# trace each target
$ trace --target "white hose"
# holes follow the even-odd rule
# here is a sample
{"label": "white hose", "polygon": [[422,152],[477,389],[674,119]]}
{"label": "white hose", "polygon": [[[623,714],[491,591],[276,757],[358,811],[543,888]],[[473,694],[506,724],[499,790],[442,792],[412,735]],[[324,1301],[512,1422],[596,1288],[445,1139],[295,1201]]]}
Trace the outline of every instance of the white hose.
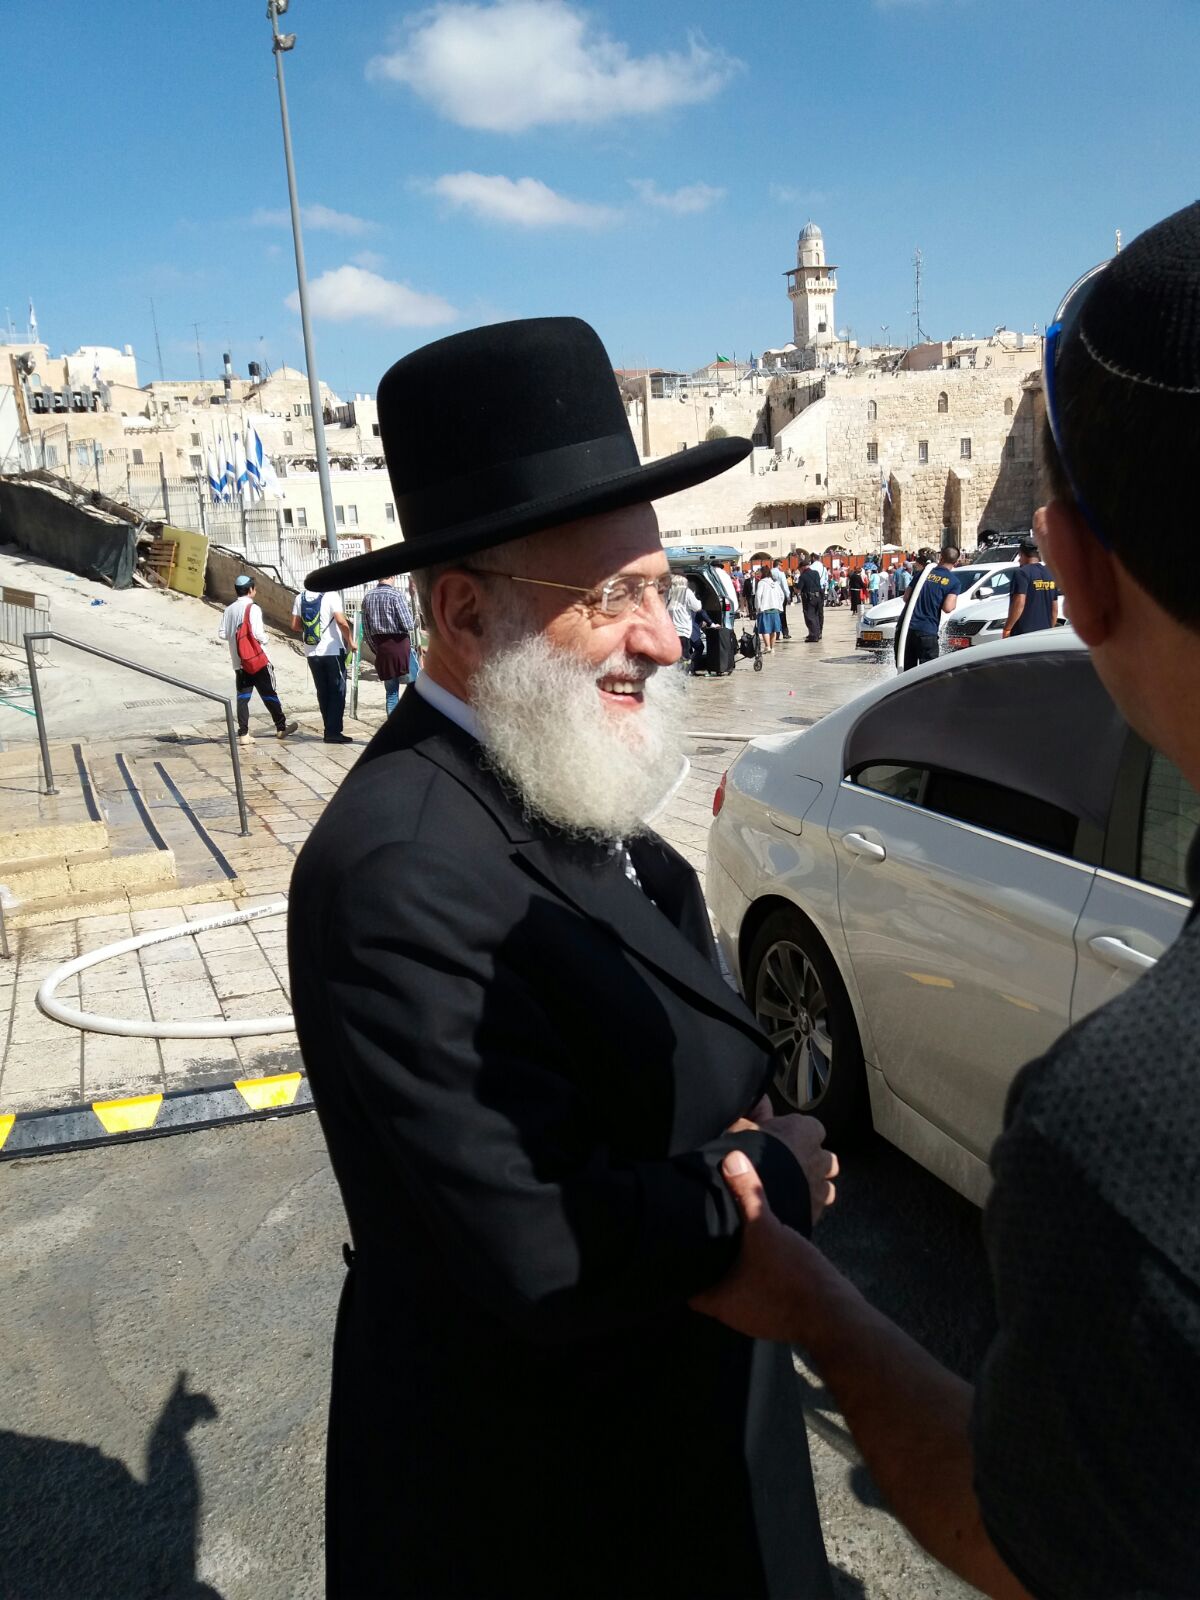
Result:
{"label": "white hose", "polygon": [[218,929],[285,912],[288,902],[283,898],[265,905],[143,933],[106,946],[58,966],[43,980],[36,994],[36,1005],[47,1017],[79,1030],[137,1038],[185,1039],[241,1038],[293,1031],[295,1018],[290,1014],[264,1018],[174,1022],[116,1018],[75,1010],[54,998],[58,986],[72,976],[112,958],[173,939]]}

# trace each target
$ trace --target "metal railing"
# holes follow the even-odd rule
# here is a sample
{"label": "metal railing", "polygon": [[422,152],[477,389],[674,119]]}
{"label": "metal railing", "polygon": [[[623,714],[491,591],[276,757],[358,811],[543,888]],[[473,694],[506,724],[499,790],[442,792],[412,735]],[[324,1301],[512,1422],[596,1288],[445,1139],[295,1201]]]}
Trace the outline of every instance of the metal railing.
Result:
{"label": "metal railing", "polygon": [[52,795],[59,793],[54,785],[34,645],[41,641],[56,641],[116,665],[218,703],[224,708],[228,741],[242,835],[249,835],[248,816],[237,745],[233,705],[227,697],[216,692],[149,668],[57,632],[48,631],[28,632],[23,636],[30,677],[45,784],[45,794]]}

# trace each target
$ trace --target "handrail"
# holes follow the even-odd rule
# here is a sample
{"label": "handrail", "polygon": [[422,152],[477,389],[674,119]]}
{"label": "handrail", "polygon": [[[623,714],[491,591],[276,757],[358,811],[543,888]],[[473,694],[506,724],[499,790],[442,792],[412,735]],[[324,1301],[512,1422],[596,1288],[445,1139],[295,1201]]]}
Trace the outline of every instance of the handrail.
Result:
{"label": "handrail", "polygon": [[30,676],[47,796],[57,794],[52,773],[41,695],[33,646],[35,642],[52,640],[63,643],[104,660],[167,684],[221,704],[225,710],[228,740],[242,835],[246,837],[250,833],[237,744],[233,705],[227,697],[213,691],[144,666],[57,632],[47,631],[28,632],[23,635]]}

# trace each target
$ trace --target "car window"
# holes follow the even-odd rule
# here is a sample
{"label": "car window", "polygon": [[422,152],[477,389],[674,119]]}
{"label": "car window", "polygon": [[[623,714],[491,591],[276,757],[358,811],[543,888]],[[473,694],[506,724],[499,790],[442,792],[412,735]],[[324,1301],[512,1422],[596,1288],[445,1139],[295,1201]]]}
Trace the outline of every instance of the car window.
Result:
{"label": "car window", "polygon": [[992,575],[988,581],[994,596],[1010,591],[1012,581],[1011,573],[1003,570]]}
{"label": "car window", "polygon": [[958,772],[931,770],[922,803],[926,809],[1050,851],[1069,856],[1073,853],[1079,818],[1064,808],[1000,784]]}
{"label": "car window", "polygon": [[[1092,829],[1105,829],[1118,765],[1128,734],[1127,725],[1096,675],[1086,652],[1066,646],[1058,650],[1014,651],[988,661],[961,660],[942,670],[906,675],[862,712],[846,739],[843,773],[855,776],[871,765],[906,766],[977,780],[986,787],[967,796],[961,787],[954,791],[954,806],[944,786],[938,808],[994,829],[1005,814],[1026,819],[997,829],[1057,849],[1071,827],[1062,817],[1085,820]],[[1058,814],[1018,812],[1008,796],[1044,802]]]}
{"label": "car window", "polygon": [[1138,876],[1147,883],[1182,894],[1187,894],[1186,861],[1189,847],[1200,826],[1200,797],[1170,759],[1155,751],[1151,758],[1143,801],[1139,840]]}
{"label": "car window", "polygon": [[853,776],[853,781],[859,786],[890,797],[915,803],[919,800],[924,771],[922,767],[891,763],[874,763],[859,769]]}

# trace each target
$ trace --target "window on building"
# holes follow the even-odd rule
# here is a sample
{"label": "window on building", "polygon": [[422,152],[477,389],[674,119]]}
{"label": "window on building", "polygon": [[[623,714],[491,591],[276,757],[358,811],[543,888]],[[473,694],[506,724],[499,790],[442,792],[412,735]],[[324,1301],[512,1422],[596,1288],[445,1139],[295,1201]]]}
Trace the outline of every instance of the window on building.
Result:
{"label": "window on building", "polygon": [[380,427],[377,422],[372,425],[372,432],[373,436],[378,437],[380,436]]}
{"label": "window on building", "polygon": [[200,454],[192,454],[188,457],[193,470],[198,473],[202,471],[204,466],[203,456]]}
{"label": "window on building", "polygon": [[867,460],[870,464],[878,462],[878,447],[877,442],[872,441],[867,444]]}
{"label": "window on building", "polygon": [[1004,404],[1004,415],[1009,416],[1013,415],[1014,406],[1012,398],[1010,397],[1005,399]]}
{"label": "window on building", "polygon": [[867,402],[867,420],[876,420],[877,416],[877,405],[876,401],[872,399]]}
{"label": "window on building", "polygon": [[187,407],[187,395],[174,395],[174,404],[180,407]]}
{"label": "window on building", "polygon": [[825,333],[827,330],[827,325],[825,321],[820,321],[816,330],[820,333]]}
{"label": "window on building", "polygon": [[307,516],[306,509],[299,506],[296,510],[296,526],[303,528],[307,527]]}
{"label": "window on building", "polygon": [[1010,433],[1005,442],[1005,454],[1008,460],[1012,460],[1016,458],[1016,440],[1014,435]]}
{"label": "window on building", "polygon": [[144,458],[142,449],[134,448],[132,452],[132,464],[140,466],[144,464]]}
{"label": "window on building", "polygon": [[396,519],[395,508],[393,503],[385,503],[384,509],[385,515],[385,520],[389,523],[395,523]]}
{"label": "window on building", "polygon": [[292,509],[284,508],[282,513],[284,526],[289,527],[294,526]]}
{"label": "window on building", "polygon": [[929,460],[929,447],[928,440],[923,439],[918,441],[918,460],[919,464],[928,464]]}
{"label": "window on building", "polygon": [[345,508],[340,505],[335,505],[335,521],[340,526],[344,526],[346,521],[345,514]]}
{"label": "window on building", "polygon": [[939,414],[944,414],[948,413],[948,394],[944,391],[939,393],[937,403],[937,410]]}
{"label": "window on building", "polygon": [[58,466],[58,453],[57,446],[51,445],[44,446],[45,458],[45,466],[48,468]]}
{"label": "window on building", "polygon": [[312,417],[312,407],[310,403],[305,403],[302,408],[304,417]]}
{"label": "window on building", "polygon": [[284,436],[284,444],[289,447],[293,445],[293,433],[290,431],[285,431]]}
{"label": "window on building", "polygon": [[190,440],[192,447],[199,447],[201,444],[201,437],[199,433],[193,432]]}
{"label": "window on building", "polygon": [[967,460],[971,459],[972,453],[971,438],[960,438],[960,459]]}
{"label": "window on building", "polygon": [[821,486],[822,482],[822,476],[819,472],[815,476],[815,482],[817,486]]}
{"label": "window on building", "polygon": [[358,510],[357,506],[352,504],[347,506],[347,521],[350,526],[358,526]]}
{"label": "window on building", "polygon": [[77,443],[75,449],[76,457],[76,461],[79,466],[88,467],[91,463],[91,459],[89,447],[87,443]]}

